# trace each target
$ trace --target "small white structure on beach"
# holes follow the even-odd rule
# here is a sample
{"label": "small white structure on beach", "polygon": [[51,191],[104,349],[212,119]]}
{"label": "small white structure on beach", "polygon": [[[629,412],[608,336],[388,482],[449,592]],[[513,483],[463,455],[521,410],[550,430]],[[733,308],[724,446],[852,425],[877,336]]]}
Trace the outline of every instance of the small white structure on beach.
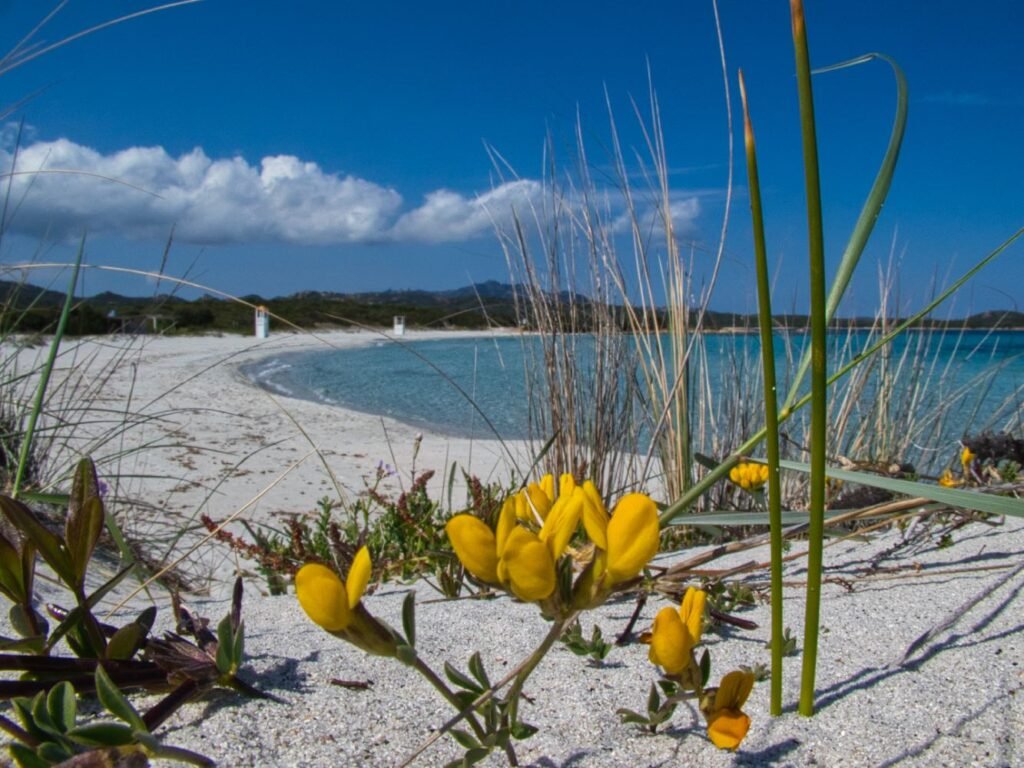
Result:
{"label": "small white structure on beach", "polygon": [[393,334],[397,336],[404,336],[405,332],[405,316],[401,315],[395,315],[393,318]]}
{"label": "small white structure on beach", "polygon": [[255,334],[256,338],[264,339],[269,337],[269,313],[266,307],[261,305],[256,307],[255,312]]}

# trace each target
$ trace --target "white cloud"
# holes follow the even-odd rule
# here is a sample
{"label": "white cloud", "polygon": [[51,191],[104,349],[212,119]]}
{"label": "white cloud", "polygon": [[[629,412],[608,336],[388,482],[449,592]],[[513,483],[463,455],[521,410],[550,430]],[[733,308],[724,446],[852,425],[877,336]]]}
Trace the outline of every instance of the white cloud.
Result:
{"label": "white cloud", "polygon": [[488,192],[469,198],[454,192],[442,189],[428,194],[420,207],[401,216],[395,224],[393,232],[397,238],[437,242],[466,239],[474,235],[511,223],[515,213],[522,217],[528,217],[529,209],[539,201],[542,188],[539,182],[528,180],[517,180],[505,183]]}
{"label": "white cloud", "polygon": [[[112,234],[131,239],[164,239],[173,229],[176,241],[197,244],[281,243],[318,245],[391,241],[456,242],[489,235],[511,223],[514,213],[532,221],[532,207],[542,207],[543,184],[533,180],[514,180],[472,197],[445,188],[428,193],[419,207],[409,209],[398,190],[359,177],[326,172],[316,164],[290,155],[267,156],[256,165],[239,156],[212,160],[200,147],[174,158],[163,147],[134,147],[107,154],[66,139],[26,143],[23,138],[11,187],[7,231],[54,239],[76,238],[84,234]],[[691,231],[700,209],[696,196],[672,201],[671,210],[678,233]],[[14,164],[13,133],[0,131],[0,175]],[[657,211],[642,211],[643,220],[653,222]]]}
{"label": "white cloud", "polygon": [[[692,195],[686,196],[670,195],[668,211],[672,221],[674,234],[678,237],[692,234],[696,229],[697,220],[701,210],[699,197]],[[643,232],[664,230],[664,221],[662,211],[656,206],[652,204],[637,203],[635,218]],[[632,216],[627,210],[623,210],[615,218],[612,224],[612,231],[618,233],[628,232],[633,225]]]}

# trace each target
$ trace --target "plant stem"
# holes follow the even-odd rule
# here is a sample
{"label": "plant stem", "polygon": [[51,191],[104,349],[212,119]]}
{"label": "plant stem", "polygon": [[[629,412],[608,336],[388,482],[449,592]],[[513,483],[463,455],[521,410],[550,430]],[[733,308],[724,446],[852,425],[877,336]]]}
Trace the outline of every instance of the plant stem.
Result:
{"label": "plant stem", "polygon": [[810,517],[808,566],[803,663],[799,712],[806,716],[813,715],[816,662],[819,628],[825,487],[825,463],[827,420],[826,296],[820,184],[812,87],[807,35],[802,0],[791,0],[791,15],[801,121],[808,222],[810,287],[811,372],[810,489],[809,512]]}
{"label": "plant stem", "polygon": [[780,494],[778,414],[770,284],[768,272],[763,213],[759,185],[755,137],[749,111],[742,69],[739,73],[739,88],[743,108],[745,143],[747,159],[759,305],[759,323],[763,371],[766,450],[769,470],[768,485],[768,508],[770,531],[771,575],[771,627],[772,649],[770,711],[774,717],[782,714],[783,643],[782,544],[783,537]]}

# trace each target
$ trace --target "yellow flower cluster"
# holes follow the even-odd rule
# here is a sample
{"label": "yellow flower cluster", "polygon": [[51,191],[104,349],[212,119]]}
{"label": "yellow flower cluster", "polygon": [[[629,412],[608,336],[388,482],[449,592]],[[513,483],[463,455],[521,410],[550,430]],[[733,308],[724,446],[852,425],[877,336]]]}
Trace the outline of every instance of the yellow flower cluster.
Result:
{"label": "yellow flower cluster", "polygon": [[718,748],[736,750],[749,730],[750,718],[741,709],[751,691],[755,679],[752,672],[741,670],[733,671],[724,676],[717,689],[702,690],[702,673],[693,651],[699,643],[703,629],[706,599],[705,591],[689,587],[686,592],[679,608],[667,607],[661,609],[655,617],[651,632],[644,635],[643,640],[650,643],[649,658],[652,663],[663,668],[665,676],[678,682],[684,689],[698,692],[702,712],[708,724],[708,737]]}
{"label": "yellow flower cluster", "polygon": [[768,480],[769,474],[768,465],[751,462],[741,462],[732,468],[729,473],[729,477],[732,482],[749,492],[755,492],[761,489]]}
{"label": "yellow flower cluster", "polygon": [[588,537],[594,543],[594,556],[573,587],[571,606],[575,609],[590,608],[604,601],[615,587],[636,577],[658,550],[659,528],[656,505],[647,495],[635,493],[623,497],[609,515],[595,486],[588,481],[580,485],[567,473],[560,480],[557,495],[553,476],[549,475],[507,499],[503,505],[494,530],[476,516],[465,514],[456,515],[446,524],[446,531],[456,553],[466,570],[482,582],[503,588],[523,601],[552,603],[546,606],[553,614],[569,606],[559,604],[556,593],[557,567],[581,521]]}

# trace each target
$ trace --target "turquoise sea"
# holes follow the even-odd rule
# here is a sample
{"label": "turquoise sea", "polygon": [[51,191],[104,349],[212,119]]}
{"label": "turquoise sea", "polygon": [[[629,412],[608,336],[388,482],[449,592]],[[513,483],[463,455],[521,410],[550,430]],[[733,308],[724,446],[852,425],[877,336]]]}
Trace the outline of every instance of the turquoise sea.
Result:
{"label": "turquoise sea", "polygon": [[[278,393],[390,417],[445,435],[512,439],[528,437],[525,360],[536,352],[537,337],[501,336],[396,342],[384,339],[361,348],[282,354],[247,365],[243,370],[255,383]],[[950,398],[958,398],[953,418],[947,417],[947,440],[984,429],[1008,429],[1021,436],[1024,407],[1024,332],[1015,331],[911,332],[893,342],[888,353],[892,369],[902,360],[896,383],[914,387],[914,406],[926,413],[928,408]],[[728,391],[736,375],[753,376],[759,367],[759,341],[756,334],[710,334],[703,337],[706,365],[701,377],[714,389]],[[788,367],[785,346],[797,355],[806,336],[799,333],[779,334],[776,339],[780,387]],[[832,370],[845,355],[861,350],[869,338],[866,332],[854,332],[836,337],[837,348],[829,365]],[[583,343],[578,362],[587,370],[587,343]],[[876,382],[869,380],[861,398],[870,398]]]}

